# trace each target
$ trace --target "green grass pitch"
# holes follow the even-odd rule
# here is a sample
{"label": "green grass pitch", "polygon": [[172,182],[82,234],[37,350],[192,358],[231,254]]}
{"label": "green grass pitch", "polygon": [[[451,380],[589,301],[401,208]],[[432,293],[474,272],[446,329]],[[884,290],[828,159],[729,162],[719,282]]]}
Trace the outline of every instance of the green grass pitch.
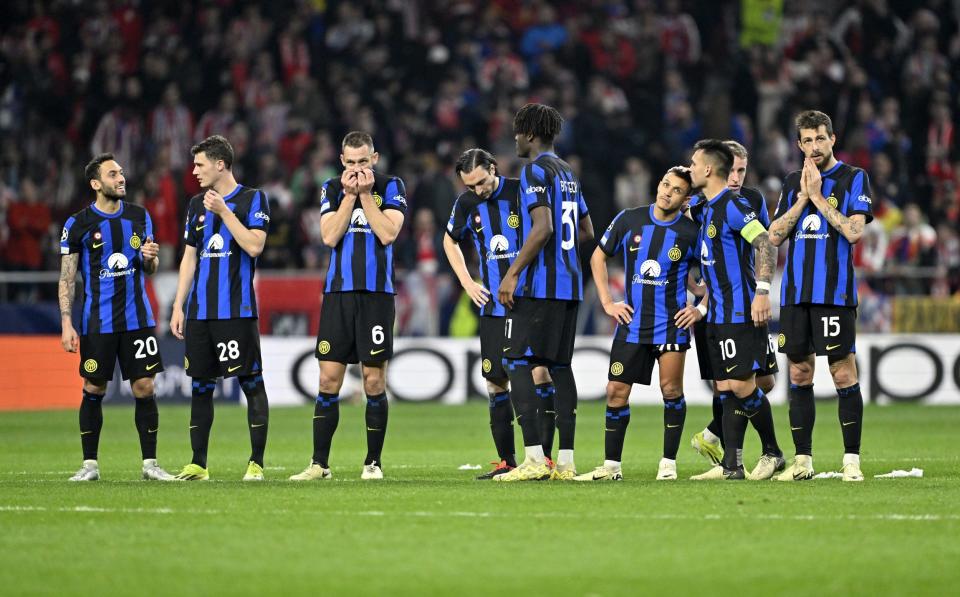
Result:
{"label": "green grass pitch", "polygon": [[[552,482],[511,484],[473,481],[476,471],[457,470],[462,463],[486,464],[492,454],[484,404],[464,406],[392,404],[383,482],[361,482],[359,476],[364,451],[363,408],[345,404],[332,455],[335,480],[297,485],[284,480],[307,464],[311,453],[310,408],[277,409],[272,412],[265,484],[240,483],[249,449],[243,409],[219,406],[211,442],[212,483],[151,483],[139,481],[139,454],[131,407],[106,407],[100,454],[102,481],[83,485],[65,481],[81,462],[75,412],[0,413],[0,584],[3,594],[337,595],[514,594],[612,595],[639,594],[761,595],[950,594],[960,580],[960,455],[956,452],[960,408],[866,407],[863,465],[867,480],[857,485],[828,479],[794,484],[769,482],[711,483],[653,481],[661,442],[661,409],[636,407],[627,438],[623,483],[581,484]],[[171,471],[188,462],[188,408],[161,406],[160,462]],[[814,463],[817,470],[837,470],[842,449],[835,403],[819,404]],[[579,411],[577,463],[584,472],[602,461],[601,404],[585,404]],[[707,421],[707,408],[690,408],[679,460],[681,478],[703,471],[706,463],[689,448],[689,437]],[[926,471],[923,479],[873,480],[873,474],[917,466]],[[785,408],[775,409],[781,443],[791,452]],[[745,450],[751,467],[759,450],[752,431]]]}

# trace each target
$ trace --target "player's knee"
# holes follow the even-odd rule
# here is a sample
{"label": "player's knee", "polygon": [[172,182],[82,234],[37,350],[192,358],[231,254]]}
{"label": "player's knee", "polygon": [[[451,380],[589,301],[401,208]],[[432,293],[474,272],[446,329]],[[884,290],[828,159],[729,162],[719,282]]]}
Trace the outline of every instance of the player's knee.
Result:
{"label": "player's knee", "polygon": [[813,383],[814,367],[813,362],[805,355],[788,355],[789,361],[789,374],[791,383],[798,385],[809,385]]}
{"label": "player's knee", "polygon": [[102,395],[106,393],[108,381],[106,380],[85,379],[83,383],[83,390],[88,393]]}
{"label": "player's knee", "polygon": [[485,383],[489,394],[497,394],[509,391],[509,381],[506,377],[501,379],[488,379]]}
{"label": "player's knee", "polygon": [[131,383],[131,388],[135,398],[145,398],[153,395],[155,391],[155,385],[152,377],[146,377],[133,380]]}
{"label": "player's knee", "polygon": [[363,377],[364,391],[368,396],[383,393],[385,390],[385,369],[377,367],[363,367],[362,376]]}
{"label": "player's knee", "polygon": [[682,383],[676,380],[661,380],[660,385],[661,392],[663,399],[668,400],[677,398],[683,394]]}
{"label": "player's knee", "polygon": [[775,384],[775,375],[763,375],[765,376],[758,377],[756,381],[756,385],[766,394],[770,392],[774,388]]}
{"label": "player's knee", "polygon": [[327,394],[338,394],[342,385],[343,378],[344,377],[327,373],[321,368],[319,379],[319,392]]}
{"label": "player's knee", "polygon": [[631,386],[619,382],[611,381],[608,382],[606,394],[607,398],[607,406],[617,408],[628,405]]}
{"label": "player's knee", "polygon": [[540,365],[532,367],[532,372],[534,383],[538,385],[543,384],[552,383],[552,378],[549,369],[545,366]]}
{"label": "player's knee", "polygon": [[855,363],[852,358],[835,362],[830,364],[830,371],[836,388],[845,388],[858,383],[858,378]]}

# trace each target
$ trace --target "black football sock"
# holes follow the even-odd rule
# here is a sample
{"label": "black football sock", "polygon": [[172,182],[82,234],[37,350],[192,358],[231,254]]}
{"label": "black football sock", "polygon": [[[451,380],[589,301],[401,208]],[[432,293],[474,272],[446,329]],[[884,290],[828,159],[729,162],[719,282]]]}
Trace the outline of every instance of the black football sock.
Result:
{"label": "black football sock", "polygon": [[685,397],[683,395],[672,399],[663,399],[664,408],[663,419],[664,423],[663,440],[663,458],[676,460],[677,455],[683,431],[687,408],[686,406]]}
{"label": "black football sock", "polygon": [[543,447],[544,454],[547,458],[551,458],[557,421],[556,402],[555,398],[556,390],[553,381],[535,385],[535,393],[539,400],[538,417],[539,432],[540,442]]}
{"label": "black football sock", "polygon": [[728,470],[734,470],[742,465],[742,447],[746,429],[748,424],[745,410],[741,400],[731,393],[723,399],[723,415],[722,422],[724,433],[725,449],[723,463],[724,468]]}
{"label": "black football sock", "polygon": [[721,444],[723,435],[722,428],[722,420],[723,410],[721,397],[719,392],[714,392],[712,399],[712,419],[706,427],[711,433],[720,438]]}
{"label": "black football sock", "polygon": [[339,419],[339,396],[335,394],[318,393],[316,400],[313,421],[313,451],[312,462],[324,468],[329,468],[329,455],[333,436],[338,427]]}
{"label": "black football sock", "polygon": [[752,395],[743,401],[747,409],[750,421],[757,432],[761,441],[763,454],[783,457],[777,441],[771,406],[768,398],[758,386]]}
{"label": "black football sock", "polygon": [[605,460],[617,462],[621,462],[625,436],[630,420],[630,414],[629,405],[618,407],[613,407],[608,405],[606,409],[605,422]]}
{"label": "black football sock", "polygon": [[569,365],[559,365],[551,368],[551,374],[556,391],[555,399],[557,415],[558,445],[560,450],[573,450],[575,445],[576,415],[578,400],[577,388],[573,372]]}
{"label": "black football sock", "polygon": [[836,390],[839,398],[838,407],[838,415],[842,431],[845,454],[859,454],[860,450],[863,413],[863,400],[859,384],[854,384],[853,386]]}
{"label": "black football sock", "polygon": [[367,396],[366,416],[367,440],[367,455],[364,462],[365,465],[375,464],[380,465],[382,452],[387,428],[388,416],[388,403],[386,393]]}
{"label": "black football sock", "polygon": [[538,398],[535,391],[530,363],[524,359],[504,359],[511,386],[510,394],[516,415],[517,422],[520,426],[525,447],[542,446],[538,421]]}
{"label": "black football sock", "polygon": [[812,434],[816,416],[816,410],[812,384],[803,386],[791,384],[788,391],[789,417],[793,439],[795,446],[795,453],[799,455],[812,455]]}
{"label": "black football sock", "polygon": [[239,380],[248,404],[247,414],[251,447],[251,453],[250,460],[263,467],[263,463],[265,447],[267,439],[269,418],[269,405],[262,374],[241,377]]}
{"label": "black football sock", "polygon": [[214,412],[213,397],[216,386],[216,380],[210,379],[193,379],[192,384],[191,413],[190,422],[190,433],[191,447],[193,451],[192,463],[203,468],[207,468],[207,456],[210,433],[214,418]]}
{"label": "black football sock", "polygon": [[489,400],[490,426],[498,457],[510,466],[516,467],[513,419],[514,415],[510,400],[510,392],[490,393]]}
{"label": "black football sock", "polygon": [[158,425],[159,415],[155,394],[140,398],[135,397],[135,424],[139,437],[142,459],[156,459]]}
{"label": "black football sock", "polygon": [[83,390],[83,396],[79,411],[79,424],[83,456],[83,460],[97,460],[99,440],[103,422],[102,407],[102,401],[105,395],[94,394]]}

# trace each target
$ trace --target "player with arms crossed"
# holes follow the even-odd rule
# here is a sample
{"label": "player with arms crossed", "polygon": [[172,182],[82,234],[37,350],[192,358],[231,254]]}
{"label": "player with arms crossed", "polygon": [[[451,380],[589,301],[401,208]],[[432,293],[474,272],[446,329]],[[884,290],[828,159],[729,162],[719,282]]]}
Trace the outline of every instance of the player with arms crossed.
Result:
{"label": "player with arms crossed", "polygon": [[270,220],[267,195],[261,190],[237,184],[231,169],[235,152],[226,138],[215,134],[190,149],[194,160],[193,172],[204,192],[190,199],[184,232],[185,244],[170,325],[175,337],[186,340],[185,370],[192,380],[190,436],[193,458],[176,477],[181,481],[208,480],[207,453],[214,414],[213,395],[218,377],[237,377],[246,399],[251,451],[243,481],[263,481],[263,461],[268,429],[269,404],[264,384],[254,280],[257,259],[264,247]]}
{"label": "player with arms crossed", "polygon": [[[700,454],[716,465],[721,462],[724,451],[722,429],[722,402],[720,393],[715,382],[706,339],[706,322],[701,319],[696,324],[694,329],[701,379],[710,380],[713,387],[713,417],[709,424],[692,438],[691,445]],[[727,181],[727,187],[745,199],[750,206],[758,215],[758,220],[766,229],[771,225],[765,198],[759,190],[743,186],[748,165],[748,152],[744,146],[732,139],[723,142],[734,154],[734,162]],[[760,437],[764,453],[773,457],[763,459],[760,467],[755,467],[750,478],[765,479],[786,467],[776,437],[769,400],[765,400],[760,413],[749,419],[758,430],[763,430],[769,435]],[[775,384],[775,375],[779,370],[776,359],[776,349],[768,334],[767,339],[767,356],[757,371],[756,383],[765,394],[769,394]],[[691,209],[695,209],[704,196],[699,194],[691,205]],[[757,426],[762,419],[769,419],[770,423]],[[702,305],[702,313],[706,313],[706,306]]]}
{"label": "player with arms crossed", "polygon": [[[722,464],[692,479],[746,479],[742,463],[742,446],[748,419],[757,418],[757,427],[762,438],[772,434],[772,419],[759,416],[765,409],[766,395],[756,384],[756,372],[766,357],[768,340],[766,324],[770,316],[769,288],[776,262],[777,253],[756,213],[744,198],[727,188],[727,181],[734,162],[734,155],[723,141],[709,139],[696,142],[691,162],[691,176],[694,186],[701,187],[705,198],[691,214],[700,227],[700,251],[701,271],[708,293],[706,340],[715,379],[723,401],[722,428],[726,449]],[[766,469],[764,462],[777,459],[774,454],[764,454],[755,469]],[[756,274],[754,274],[754,249],[756,253]]]}
{"label": "player with arms crossed", "polygon": [[[124,172],[111,153],[95,156],[85,169],[85,177],[96,194],[96,202],[66,219],[60,241],[61,269],[59,288],[63,348],[68,352],[80,352],[83,394],[79,415],[83,465],[70,481],[94,481],[100,478],[97,456],[103,419],[102,402],[118,359],[123,380],[129,380],[135,400],[135,423],[139,436],[143,461],[142,478],[150,480],[172,480],[172,476],[157,465],[156,454],[159,415],[154,391],[154,376],[163,369],[154,329],[156,324],[144,285],[144,274],[151,275],[157,271],[159,246],[154,242],[151,217],[143,207],[122,201],[126,194]],[[84,290],[81,330],[79,337],[71,319],[78,266],[81,272]]]}
{"label": "player with arms crossed", "polygon": [[792,465],[777,478],[786,481],[811,479],[814,474],[812,459],[812,434],[815,418],[813,379],[816,355],[826,356],[839,399],[838,412],[844,446],[842,473],[844,481],[863,481],[859,458],[863,412],[863,404],[855,358],[856,322],[858,299],[852,245],[858,242],[872,217],[871,191],[867,172],[837,160],[832,152],[836,139],[829,116],[820,111],[805,111],[796,118],[798,146],[805,156],[803,169],[786,177],[774,221],[770,229],[771,241],[777,246],[789,238],[790,242],[782,280],[779,348],[789,359],[790,387],[788,392],[789,414],[796,455]]}
{"label": "player with arms crossed", "polygon": [[[655,204],[621,211],[606,230],[591,258],[591,271],[605,312],[616,320],[618,324],[611,351],[605,422],[605,462],[591,472],[575,477],[576,481],[622,480],[621,458],[626,430],[630,420],[629,399],[633,383],[649,385],[655,361],[659,366],[659,382],[664,405],[663,453],[658,467],[657,480],[677,480],[676,459],[686,414],[686,404],[683,392],[683,369],[690,338],[684,325],[692,325],[693,317],[686,309],[688,273],[698,257],[698,226],[681,212],[688,199],[692,186],[689,170],[683,166],[669,169],[659,183]],[[608,257],[618,257],[623,263],[627,288],[625,302],[613,302],[609,288],[606,261]]]}
{"label": "player with arms crossed", "polygon": [[344,170],[340,179],[327,179],[321,190],[321,232],[324,243],[332,249],[325,285],[315,356],[320,361],[319,387],[313,420],[313,454],[311,462],[303,472],[289,477],[295,481],[330,479],[329,455],[332,439],[339,422],[339,395],[348,363],[361,363],[364,390],[367,400],[365,417],[366,421],[367,453],[361,473],[361,479],[383,479],[381,456],[388,420],[386,385],[387,363],[393,353],[393,331],[395,316],[394,254],[393,245],[402,227],[406,209],[404,184],[398,177],[373,172],[379,158],[371,136],[364,132],[350,132],[343,138],[341,160]]}
{"label": "player with arms crossed", "polygon": [[[511,397],[522,432],[525,449],[525,461],[509,472],[493,478],[498,481],[523,481],[548,479],[571,480],[576,475],[573,455],[575,435],[577,394],[575,381],[570,365],[575,341],[578,307],[583,295],[579,250],[579,242],[592,240],[594,233],[579,181],[569,165],[553,152],[553,141],[560,132],[563,120],[556,108],[540,104],[526,104],[515,115],[514,128],[518,156],[533,159],[521,171],[519,201],[523,230],[521,249],[499,284],[498,300],[511,311],[506,317],[504,358],[512,390]],[[555,402],[559,447],[556,469],[551,471],[547,464],[542,433],[538,431],[539,408],[534,369],[539,367],[548,367],[556,390]]]}

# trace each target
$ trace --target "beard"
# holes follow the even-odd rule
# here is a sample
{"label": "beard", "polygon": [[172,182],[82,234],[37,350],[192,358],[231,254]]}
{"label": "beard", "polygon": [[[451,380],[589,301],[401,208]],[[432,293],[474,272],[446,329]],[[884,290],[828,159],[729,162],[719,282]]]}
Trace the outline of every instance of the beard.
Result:
{"label": "beard", "polygon": [[102,195],[108,199],[113,201],[117,201],[122,200],[125,196],[125,190],[121,192],[115,189],[110,189],[103,187],[101,191]]}

